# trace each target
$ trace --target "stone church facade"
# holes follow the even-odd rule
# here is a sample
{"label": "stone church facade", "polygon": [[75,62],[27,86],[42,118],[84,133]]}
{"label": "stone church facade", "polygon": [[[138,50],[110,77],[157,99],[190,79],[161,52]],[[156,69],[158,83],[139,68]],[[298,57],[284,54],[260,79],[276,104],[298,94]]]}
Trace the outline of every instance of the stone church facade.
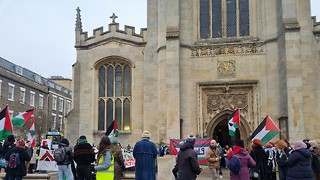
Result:
{"label": "stone church facade", "polygon": [[[244,0],[147,0],[147,29],[142,29],[137,34],[134,27],[126,26],[121,30],[114,16],[106,31],[101,27],[93,30],[93,36],[89,37],[82,29],[80,9],[77,10],[76,30],[75,30],[77,58],[73,68],[73,108],[67,119],[65,136],[75,142],[80,135],[85,134],[90,141],[96,143],[115,118],[119,129],[119,141],[123,144],[133,144],[141,138],[141,133],[145,130],[151,131],[153,142],[167,141],[171,138],[183,138],[192,131],[199,137],[212,137],[225,144],[229,143],[235,138],[241,138],[248,142],[250,135],[267,114],[280,127],[282,137],[278,136],[275,139],[288,137],[290,141],[308,138],[320,140],[318,119],[320,107],[319,101],[320,91],[319,77],[320,25],[310,14],[310,1],[274,0],[260,0],[256,1]],[[233,139],[228,136],[227,118],[236,108],[241,110],[241,127]]]}

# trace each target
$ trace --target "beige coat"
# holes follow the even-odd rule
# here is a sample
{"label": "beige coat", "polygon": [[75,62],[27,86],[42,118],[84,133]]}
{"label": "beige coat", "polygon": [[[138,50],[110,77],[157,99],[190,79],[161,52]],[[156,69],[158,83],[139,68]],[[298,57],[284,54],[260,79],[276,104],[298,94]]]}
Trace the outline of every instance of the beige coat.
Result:
{"label": "beige coat", "polygon": [[213,168],[218,169],[220,166],[220,158],[221,158],[219,154],[219,150],[217,148],[213,150],[209,147],[206,152],[206,159],[208,163],[208,167],[211,169]]}

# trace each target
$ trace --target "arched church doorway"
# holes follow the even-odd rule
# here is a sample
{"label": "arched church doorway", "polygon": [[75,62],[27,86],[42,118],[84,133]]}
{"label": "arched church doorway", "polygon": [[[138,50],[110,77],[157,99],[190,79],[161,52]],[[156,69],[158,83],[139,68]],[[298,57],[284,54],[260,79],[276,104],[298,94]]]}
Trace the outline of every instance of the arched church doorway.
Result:
{"label": "arched church doorway", "polygon": [[249,124],[248,124],[246,119],[242,116],[240,118],[240,128],[236,128],[236,133],[232,138],[229,134],[228,123],[228,118],[233,112],[229,110],[225,111],[221,112],[211,119],[206,128],[206,132],[208,136],[209,137],[214,139],[222,145],[220,146],[225,146],[226,144],[230,146],[233,146],[236,139],[241,139],[244,141],[245,145],[247,145],[250,131]]}
{"label": "arched church doorway", "polygon": [[236,134],[234,136],[230,136],[229,133],[228,124],[228,120],[229,119],[225,118],[219,122],[214,129],[212,138],[215,139],[223,148],[225,145],[229,145],[229,146],[233,144],[234,140],[239,139],[240,139],[240,133],[239,129],[236,129]]}

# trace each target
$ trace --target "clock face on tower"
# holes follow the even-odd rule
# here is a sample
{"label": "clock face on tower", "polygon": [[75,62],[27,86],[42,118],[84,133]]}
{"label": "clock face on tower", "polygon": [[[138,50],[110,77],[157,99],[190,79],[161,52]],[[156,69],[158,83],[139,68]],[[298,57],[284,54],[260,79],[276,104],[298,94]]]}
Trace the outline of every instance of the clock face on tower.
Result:
{"label": "clock face on tower", "polygon": [[231,60],[227,61],[218,61],[217,71],[218,73],[218,78],[235,78],[236,76],[236,67],[235,62],[234,60]]}

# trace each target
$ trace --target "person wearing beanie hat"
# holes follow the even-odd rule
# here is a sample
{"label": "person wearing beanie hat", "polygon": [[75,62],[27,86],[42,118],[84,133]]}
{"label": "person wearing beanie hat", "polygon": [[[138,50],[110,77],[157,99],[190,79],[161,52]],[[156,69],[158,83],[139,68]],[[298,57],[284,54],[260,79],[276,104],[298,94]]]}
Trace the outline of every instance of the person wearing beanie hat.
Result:
{"label": "person wearing beanie hat", "polygon": [[308,180],[313,180],[313,172],[311,166],[311,154],[310,150],[306,149],[307,145],[302,141],[296,141],[294,144],[294,149],[291,154],[287,161],[286,161],[284,165],[288,167],[287,172],[287,180],[299,179]]}
{"label": "person wearing beanie hat", "polygon": [[271,180],[276,180],[276,151],[274,147],[274,144],[271,142],[269,142],[265,144],[265,149],[264,149],[266,153],[268,158],[267,163],[267,170],[268,178]]}
{"label": "person wearing beanie hat", "polygon": [[150,141],[151,133],[148,131],[144,131],[142,134],[142,140],[138,141],[134,146],[133,153],[134,158],[136,158],[135,174],[135,178],[141,180],[155,180],[156,178],[156,166],[157,150],[156,145],[152,142]]}
{"label": "person wearing beanie hat", "polygon": [[[11,148],[5,155],[5,159],[8,163],[6,169],[6,178],[11,179],[22,179],[27,173],[27,169],[26,164],[30,162],[31,158],[31,157],[28,153],[25,147],[25,143],[23,139],[19,140],[18,140],[15,147]],[[15,158],[19,158],[19,159],[11,161]],[[14,163],[16,162],[21,162],[19,163]],[[19,156],[15,155],[18,154],[19,154]]]}
{"label": "person wearing beanie hat", "polygon": [[178,161],[177,159],[178,165],[178,180],[184,180],[189,179],[187,180],[192,180],[196,179],[197,175],[201,174],[202,168],[200,168],[197,157],[197,153],[194,150],[195,137],[191,132],[187,137],[186,141],[180,148],[180,150],[178,154]]}
{"label": "person wearing beanie hat", "polygon": [[262,146],[263,145],[261,141],[262,140],[257,139],[253,139],[252,142],[252,149],[250,153],[250,155],[256,163],[255,173],[256,171],[259,175],[260,180],[269,180],[268,173],[267,174],[268,169],[267,166],[267,162],[268,158]]}
{"label": "person wearing beanie hat", "polygon": [[[72,167],[74,167],[73,160],[73,152],[71,148],[70,146],[69,148],[69,143],[68,139],[64,138],[63,138],[60,143],[58,148],[56,150],[55,149],[53,154],[58,167],[58,179],[61,180],[62,180],[64,176],[65,176],[67,180],[71,180],[75,177],[74,172]],[[57,157],[60,156],[57,154],[64,154],[64,156],[63,160],[59,161]]]}
{"label": "person wearing beanie hat", "polygon": [[109,136],[110,140],[113,146],[113,150],[112,152],[114,159],[114,180],[121,180],[121,179],[123,176],[123,171],[125,171],[125,163],[122,152],[118,144],[118,142],[117,137],[115,137]]}
{"label": "person wearing beanie hat", "polygon": [[311,140],[307,143],[309,143],[311,147],[310,149],[312,154],[311,166],[312,164],[312,169],[314,173],[314,178],[317,180],[319,180],[320,178],[320,156],[318,148],[318,144],[315,140]]}
{"label": "person wearing beanie hat", "polygon": [[81,135],[77,141],[77,143],[74,147],[74,154],[73,158],[77,165],[76,168],[77,176],[77,180],[90,180],[92,177],[92,169],[91,165],[95,160],[95,154],[92,145],[87,142],[86,136],[82,135]]}
{"label": "person wearing beanie hat", "polygon": [[283,140],[279,140],[275,143],[276,145],[276,161],[278,165],[278,169],[279,173],[278,174],[279,176],[279,180],[285,180],[287,176],[287,167],[285,165],[286,160],[287,160],[290,155],[290,149],[288,148],[288,144]]}
{"label": "person wearing beanie hat", "polygon": [[15,143],[15,139],[13,135],[9,135],[6,139],[4,143],[3,144],[2,150],[2,154],[4,157],[6,153],[11,149],[16,146]]}

